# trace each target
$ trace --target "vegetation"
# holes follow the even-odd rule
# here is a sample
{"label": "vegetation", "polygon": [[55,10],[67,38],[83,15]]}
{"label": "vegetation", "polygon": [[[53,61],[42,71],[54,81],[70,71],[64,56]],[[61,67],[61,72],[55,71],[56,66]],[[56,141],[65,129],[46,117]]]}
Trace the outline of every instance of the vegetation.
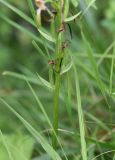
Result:
{"label": "vegetation", "polygon": [[114,74],[115,65],[114,61],[115,57],[115,0],[106,1],[92,0],[34,0],[19,1],[11,0],[0,0],[0,35],[1,39],[0,44],[0,129],[0,160],[7,160],[65,160],[115,160],[115,99],[115,72]]}

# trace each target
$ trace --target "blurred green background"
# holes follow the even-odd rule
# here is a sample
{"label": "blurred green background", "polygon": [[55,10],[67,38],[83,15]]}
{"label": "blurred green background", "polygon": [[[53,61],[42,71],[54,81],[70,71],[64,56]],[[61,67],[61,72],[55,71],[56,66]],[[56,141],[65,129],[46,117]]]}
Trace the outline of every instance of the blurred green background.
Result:
{"label": "blurred green background", "polygon": [[[42,101],[49,116],[52,120],[52,94],[43,86],[37,82],[36,72],[40,74],[43,77],[48,80],[48,60],[42,57],[35,48],[32,44],[32,37],[31,33],[40,38],[40,36],[35,28],[31,25],[26,22],[7,7],[0,3],[0,97],[5,98],[10,105],[19,113],[34,127],[39,131],[42,131],[47,128],[47,124],[46,120],[42,114],[33,97],[31,92],[28,87],[27,83],[19,78],[18,79],[10,76],[4,76],[3,73],[5,71],[11,71],[15,72],[19,74],[23,74],[29,77],[35,81],[32,85],[41,101]],[[80,32],[80,28],[76,20],[75,22],[71,22],[70,25],[72,29],[73,38],[72,38],[70,47],[72,54],[76,54],[76,64],[79,60],[78,67],[80,75],[81,96],[82,98],[83,108],[86,113],[86,120],[88,131],[88,137],[90,134],[92,138],[97,138],[106,135],[107,131],[106,129],[110,130],[115,129],[115,103],[114,96],[112,97],[107,96],[109,103],[112,107],[109,109],[102,96],[100,92],[96,83],[83,67],[83,63],[84,64],[89,67],[89,71],[91,68],[88,59],[81,56],[85,51],[82,40]],[[108,55],[112,55],[113,49],[113,44],[115,36],[115,0],[106,0],[102,1],[98,0],[96,2],[96,8],[95,6],[87,12],[82,20],[82,27],[85,33],[88,40],[92,47],[94,52],[97,55],[103,55],[107,50]],[[28,155],[27,160],[31,157],[35,157],[39,155],[39,159],[43,152],[38,143],[37,145],[34,139],[30,136],[21,122],[17,119],[15,115],[8,110],[1,102],[0,105],[0,128],[5,136],[4,138],[8,139],[7,141],[12,144],[17,148],[19,147],[18,140],[24,149],[28,147],[28,149],[24,154]],[[60,109],[60,127],[72,130],[72,127],[70,123],[68,113],[65,102],[66,96],[65,90],[66,86],[63,81],[63,86],[61,89],[60,102],[62,107]],[[109,84],[110,68],[111,62],[111,58],[107,59],[105,58],[101,64],[99,68],[100,74],[103,81],[107,87]],[[9,0],[7,1],[31,17],[31,14],[28,6],[26,0],[21,1]],[[103,151],[115,149],[115,134],[109,137],[108,147],[106,143],[106,145],[100,149],[100,145],[96,153],[100,153]],[[23,31],[21,31],[12,25],[11,25],[4,20],[3,15],[8,18],[30,31],[29,34]],[[65,148],[69,149],[69,140],[71,140],[72,149],[72,154],[77,154],[75,150],[75,145],[71,137],[65,135],[64,142]],[[84,8],[84,1],[81,0],[79,6],[75,7],[71,3],[71,9],[73,14]],[[4,156],[4,148],[2,145],[2,138],[0,138],[0,145],[1,149],[0,156],[4,158],[0,158],[0,160],[8,160],[8,158]],[[105,128],[98,124],[101,124],[91,117],[93,115],[105,124]],[[115,92],[115,74],[113,70],[113,92]],[[74,104],[70,104],[73,106],[72,113],[74,118],[77,119],[75,111]],[[111,154],[105,157],[106,160],[111,160]],[[45,51],[43,44],[39,44],[42,50]],[[72,96],[74,101],[74,84],[72,89],[73,94]],[[45,135],[50,142],[49,134],[45,134]],[[48,23],[44,22],[44,27],[48,27]],[[79,147],[79,138],[77,144]],[[21,152],[21,148],[20,150],[20,154],[16,152],[20,156]],[[88,116],[89,110],[91,115]],[[78,124],[76,124],[76,128],[78,128]],[[93,133],[90,131],[94,129]],[[98,63],[99,59],[96,59]],[[70,72],[70,78],[72,75]],[[26,139],[25,141],[22,139]],[[69,38],[69,31],[68,36]]]}

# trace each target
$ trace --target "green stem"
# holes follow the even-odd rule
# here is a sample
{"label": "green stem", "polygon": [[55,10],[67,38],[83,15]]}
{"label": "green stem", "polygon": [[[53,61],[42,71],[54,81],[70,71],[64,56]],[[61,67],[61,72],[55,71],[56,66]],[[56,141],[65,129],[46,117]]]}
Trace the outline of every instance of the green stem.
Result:
{"label": "green stem", "polygon": [[[58,33],[57,31],[62,24],[62,9],[61,7],[59,11],[58,9],[58,15],[57,15],[54,27],[57,34],[56,35],[56,43],[55,58],[56,62],[55,71],[55,83],[54,98],[54,103],[53,118],[53,124],[55,135],[53,132],[52,141],[52,145],[54,149],[56,149],[57,143],[57,137],[56,137],[58,134],[58,130],[59,114],[59,95],[61,80],[60,72],[61,70],[61,65],[62,49],[61,50],[62,42],[62,32]],[[58,2],[59,4],[59,6],[61,6],[61,2],[62,0]]]}
{"label": "green stem", "polygon": [[61,54],[62,56],[61,49],[61,38],[62,34],[60,33],[57,38],[56,49],[56,54],[55,52],[56,56],[56,60],[55,73],[55,83],[54,98],[54,105],[53,120],[53,125],[55,133],[55,134],[53,134],[52,140],[52,144],[53,148],[56,148],[57,144],[57,139],[55,135],[56,134],[57,136],[58,134],[58,129],[59,113],[59,93],[61,81],[60,70],[61,72],[61,64],[60,66],[61,60]]}
{"label": "green stem", "polygon": [[[59,73],[56,73],[56,80],[55,84],[54,97],[54,110],[53,117],[54,115],[53,124],[54,130],[57,136],[58,132],[58,128],[59,114],[59,94],[60,86],[61,78]],[[52,144],[53,148],[56,148],[57,144],[57,140],[55,135],[53,134],[52,140]]]}

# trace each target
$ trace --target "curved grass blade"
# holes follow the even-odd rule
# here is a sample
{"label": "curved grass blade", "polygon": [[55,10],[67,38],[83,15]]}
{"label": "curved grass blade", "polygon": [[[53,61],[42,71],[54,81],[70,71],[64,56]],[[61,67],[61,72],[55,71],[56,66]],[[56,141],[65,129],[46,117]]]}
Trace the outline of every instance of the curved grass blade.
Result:
{"label": "curved grass blade", "polygon": [[45,54],[44,53],[40,47],[39,48],[39,44],[38,46],[35,40],[33,40],[32,43],[34,47],[35,47],[39,54],[45,58],[46,58]]}
{"label": "curved grass blade", "polygon": [[54,43],[56,42],[55,39],[48,34],[44,32],[40,29],[38,28],[39,33],[47,40]]}
{"label": "curved grass blade", "polygon": [[27,0],[29,7],[30,10],[34,20],[35,20],[35,17],[36,13],[33,5],[33,1],[31,0]]}
{"label": "curved grass blade", "polygon": [[97,158],[102,156],[103,155],[113,152],[115,152],[115,150],[109,150],[111,151],[107,151],[100,154],[96,156],[92,159],[90,160],[96,160]]}
{"label": "curved grass blade", "polygon": [[60,74],[62,75],[63,74],[69,71],[71,68],[73,64],[72,60],[69,64],[62,68],[62,70]]}
{"label": "curved grass blade", "polygon": [[63,21],[68,22],[75,20],[82,12],[81,11],[76,14],[72,16],[67,18]]}
{"label": "curved grass blade", "polygon": [[37,73],[38,78],[43,84],[45,86],[49,89],[54,90],[54,86],[53,86],[47,81],[43,78]]}
{"label": "curved grass blade", "polygon": [[9,71],[5,71],[1,74],[5,76],[8,75],[6,76],[11,76],[25,81],[25,78],[31,83],[38,85],[41,85],[41,82],[40,84],[37,78],[36,79],[32,77],[28,77],[24,75],[17,73]]}
{"label": "curved grass blade", "polygon": [[78,112],[79,122],[80,132],[81,146],[81,150],[82,158],[83,160],[87,160],[88,159],[87,156],[86,139],[85,141],[85,130],[84,117],[82,108],[81,103],[80,89],[78,77],[77,71],[75,65],[73,65],[74,72],[75,82],[76,91],[77,101],[77,106],[76,107]]}

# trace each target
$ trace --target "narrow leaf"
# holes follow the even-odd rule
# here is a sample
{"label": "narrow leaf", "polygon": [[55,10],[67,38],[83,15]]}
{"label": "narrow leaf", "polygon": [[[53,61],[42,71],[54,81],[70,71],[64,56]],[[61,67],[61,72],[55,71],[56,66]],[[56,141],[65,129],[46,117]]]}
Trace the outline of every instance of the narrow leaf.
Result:
{"label": "narrow leaf", "polygon": [[69,64],[62,68],[62,70],[60,74],[62,75],[63,74],[69,71],[71,68],[73,64],[72,60]]}
{"label": "narrow leaf", "polygon": [[7,76],[11,76],[25,81],[25,78],[30,82],[34,84],[40,85],[41,83],[38,82],[37,78],[29,77],[26,76],[21,74],[9,71],[4,71],[2,74],[2,75]]}
{"label": "narrow leaf", "polygon": [[53,90],[54,88],[55,87],[51,87],[53,86],[47,81],[43,78],[37,73],[37,75],[39,79],[43,84],[45,86],[48,88]]}
{"label": "narrow leaf", "polygon": [[64,20],[65,22],[69,22],[72,21],[78,17],[82,12],[81,11],[79,12],[73,16],[69,17]]}
{"label": "narrow leaf", "polygon": [[85,137],[85,130],[84,117],[82,108],[81,103],[80,88],[79,84],[78,75],[75,64],[74,66],[74,70],[75,82],[76,90],[77,102],[77,106],[76,106],[78,113],[79,120],[80,132],[81,146],[81,150],[82,158],[83,160],[87,160],[87,151]]}
{"label": "narrow leaf", "polygon": [[54,42],[55,44],[55,39],[48,34],[42,31],[42,30],[38,28],[39,33],[47,40],[51,42]]}

